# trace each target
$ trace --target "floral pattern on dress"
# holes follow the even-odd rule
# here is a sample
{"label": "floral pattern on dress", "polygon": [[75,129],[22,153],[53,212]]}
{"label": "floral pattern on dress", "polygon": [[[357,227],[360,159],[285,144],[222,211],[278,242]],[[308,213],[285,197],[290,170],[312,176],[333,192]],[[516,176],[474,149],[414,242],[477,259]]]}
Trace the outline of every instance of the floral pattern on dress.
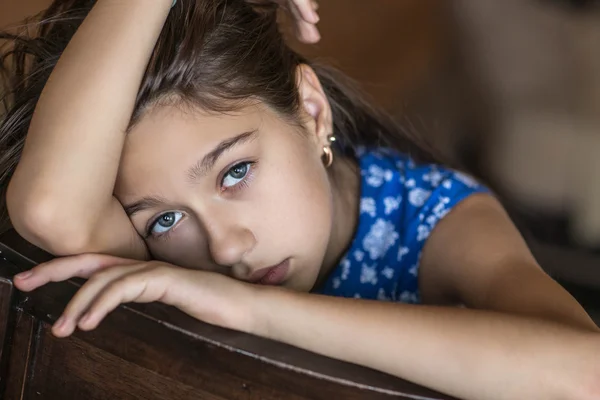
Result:
{"label": "floral pattern on dress", "polygon": [[435,164],[418,164],[405,155],[385,149],[362,150],[358,155],[361,173],[361,193],[359,219],[356,234],[349,249],[321,287],[314,291],[326,295],[408,303],[420,303],[420,295],[418,286],[419,264],[424,244],[439,221],[461,201],[474,193],[490,191],[468,175]]}

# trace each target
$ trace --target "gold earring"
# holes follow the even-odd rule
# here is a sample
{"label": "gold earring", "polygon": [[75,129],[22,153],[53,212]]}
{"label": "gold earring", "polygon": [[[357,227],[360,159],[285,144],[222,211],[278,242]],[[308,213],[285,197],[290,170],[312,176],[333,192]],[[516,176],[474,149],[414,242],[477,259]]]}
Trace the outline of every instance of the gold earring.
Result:
{"label": "gold earring", "polygon": [[331,149],[331,146],[324,146],[323,149],[323,153],[324,161],[323,161],[325,168],[329,168],[332,165],[333,161],[333,153]]}
{"label": "gold earring", "polygon": [[[332,165],[334,157],[333,152],[331,148],[331,144],[323,147],[323,153],[324,161],[323,161],[325,168],[329,168]],[[332,143],[337,139],[332,135],[328,137],[328,142]]]}

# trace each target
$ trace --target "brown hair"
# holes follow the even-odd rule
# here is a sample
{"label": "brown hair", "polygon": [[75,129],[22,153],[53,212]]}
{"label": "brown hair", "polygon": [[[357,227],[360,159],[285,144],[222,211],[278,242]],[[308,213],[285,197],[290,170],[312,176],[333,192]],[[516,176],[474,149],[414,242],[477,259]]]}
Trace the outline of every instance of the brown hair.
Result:
{"label": "brown hair", "polygon": [[[288,47],[280,33],[276,17],[277,5],[267,0],[179,0],[171,12],[160,35],[140,88],[130,124],[135,124],[149,107],[165,100],[173,100],[217,112],[229,111],[251,98],[259,100],[295,123],[300,105],[296,84],[297,66],[304,63],[310,65],[318,76],[332,108],[334,133],[338,139],[336,151],[352,155],[357,146],[386,146],[408,153],[417,158],[429,158],[424,145],[409,131],[402,128],[386,114],[372,105],[354,83],[332,68],[309,61]],[[0,127],[0,210],[6,215],[5,199],[6,187],[19,159],[34,110],[43,88],[64,49],[94,4],[95,0],[55,0],[36,23],[37,31],[34,35],[0,33],[0,39],[9,40],[10,49],[0,54],[0,63],[5,92],[1,99],[6,111]]]}

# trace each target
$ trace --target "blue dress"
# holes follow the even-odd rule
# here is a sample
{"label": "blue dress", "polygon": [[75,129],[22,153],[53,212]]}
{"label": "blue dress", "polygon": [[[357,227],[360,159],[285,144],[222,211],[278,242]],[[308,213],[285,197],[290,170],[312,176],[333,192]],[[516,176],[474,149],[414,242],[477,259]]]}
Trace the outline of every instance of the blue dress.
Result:
{"label": "blue dress", "polygon": [[424,244],[437,223],[462,200],[472,194],[489,191],[468,175],[433,164],[415,164],[408,156],[381,149],[360,152],[361,188],[360,211],[357,229],[351,245],[339,264],[329,275],[323,285],[313,292],[327,295],[412,303],[421,303],[418,284],[419,262]]}

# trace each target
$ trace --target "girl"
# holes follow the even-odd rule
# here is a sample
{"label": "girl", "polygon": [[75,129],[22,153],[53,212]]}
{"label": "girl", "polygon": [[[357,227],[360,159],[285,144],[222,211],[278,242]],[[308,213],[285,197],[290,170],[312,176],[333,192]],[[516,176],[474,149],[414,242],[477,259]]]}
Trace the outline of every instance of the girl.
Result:
{"label": "girl", "polygon": [[12,105],[2,124],[2,176],[11,177],[6,204],[14,227],[29,241],[60,257],[14,278],[18,288],[27,292],[47,283],[77,277],[89,278],[52,329],[58,337],[70,336],[75,329],[92,330],[112,309],[125,302],[164,302],[208,323],[267,337],[332,357],[368,366],[465,399],[591,399],[600,397],[600,334],[580,305],[540,269],[499,203],[482,187],[467,176],[429,162],[419,142],[370,105],[338,75],[301,57],[285,45],[276,25],[276,6],[267,1],[217,0],[171,0],[56,0],[47,12],[36,40],[14,37],[15,53]]}

